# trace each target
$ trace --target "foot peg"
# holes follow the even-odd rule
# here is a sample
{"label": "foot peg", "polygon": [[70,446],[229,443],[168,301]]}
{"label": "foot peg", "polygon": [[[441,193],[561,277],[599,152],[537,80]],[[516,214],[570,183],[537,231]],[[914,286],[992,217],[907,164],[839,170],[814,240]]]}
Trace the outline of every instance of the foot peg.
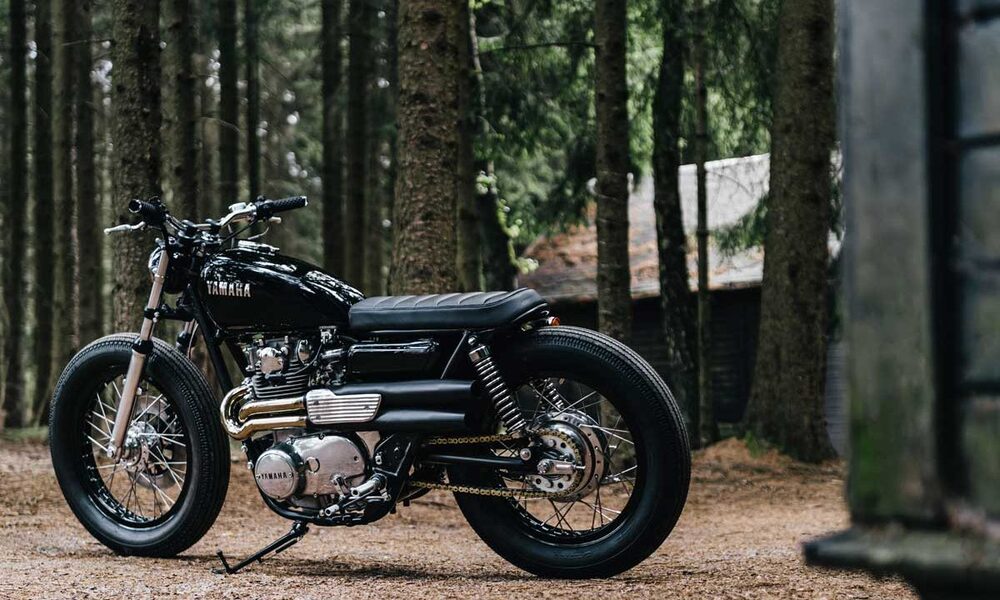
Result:
{"label": "foot peg", "polygon": [[295,521],[290,530],[285,534],[267,546],[243,560],[233,566],[229,564],[221,550],[216,553],[223,566],[212,570],[217,574],[235,574],[255,562],[261,562],[268,555],[272,553],[280,553],[298,542],[308,531],[308,525],[303,521]]}

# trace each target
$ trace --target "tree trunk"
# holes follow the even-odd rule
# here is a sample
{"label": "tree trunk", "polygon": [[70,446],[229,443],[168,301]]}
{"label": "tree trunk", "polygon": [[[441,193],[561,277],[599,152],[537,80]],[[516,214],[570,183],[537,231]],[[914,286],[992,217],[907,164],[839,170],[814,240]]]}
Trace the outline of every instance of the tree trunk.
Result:
{"label": "tree trunk", "polygon": [[598,310],[598,325],[601,332],[623,341],[629,338],[631,326],[631,305],[629,261],[628,202],[629,139],[628,96],[626,77],[626,0],[596,0],[595,11],[596,71],[595,87],[597,202],[598,263],[597,268]]}
{"label": "tree trunk", "polygon": [[458,78],[461,72],[460,53],[461,12],[457,2],[442,3],[431,0],[409,0],[400,4],[398,38],[399,57],[398,144],[399,167],[394,210],[393,257],[391,267],[390,284],[392,293],[430,293],[453,291],[457,284],[456,264],[455,215],[457,189],[458,133]]}
{"label": "tree trunk", "polygon": [[481,276],[483,264],[481,258],[481,241],[478,216],[476,208],[477,203],[474,146],[473,142],[476,132],[476,110],[478,106],[474,104],[474,69],[472,46],[475,33],[471,26],[472,15],[467,1],[461,1],[460,6],[460,71],[458,80],[459,90],[459,112],[460,118],[457,174],[458,178],[457,205],[457,267],[460,292],[476,291],[482,289]]}
{"label": "tree trunk", "polygon": [[[195,24],[197,14],[191,0],[166,0],[165,6],[166,22],[166,44],[163,63],[169,83],[169,96],[165,101],[164,113],[169,122],[166,144],[167,154],[165,158],[169,186],[172,191],[171,211],[179,217],[194,220],[201,218],[198,208],[199,179],[197,135],[198,125],[196,78],[193,62],[193,51],[198,47]],[[205,216],[218,217],[214,214]]]}
{"label": "tree trunk", "polygon": [[656,219],[661,313],[667,362],[669,366],[671,391],[686,414],[692,441],[698,442],[698,390],[695,370],[696,332],[687,261],[687,238],[684,230],[678,171],[681,165],[679,142],[685,67],[685,0],[667,0],[664,4],[662,29],[663,53],[653,105],[653,144],[654,210]]}
{"label": "tree trunk", "polygon": [[33,302],[35,319],[33,360],[35,371],[35,383],[33,404],[34,414],[39,415],[45,411],[51,396],[52,384],[54,309],[54,233],[55,229],[52,175],[52,133],[51,124],[52,102],[52,82],[51,61],[52,55],[51,0],[36,0],[35,5],[35,29],[36,57],[35,62],[33,167],[35,199],[33,209],[34,249],[35,259],[33,267],[35,284]]}
{"label": "tree trunk", "polygon": [[[158,14],[160,3],[156,0],[115,0],[113,4],[113,131],[113,193],[117,223],[129,223],[135,220],[124,204],[130,198],[146,198],[160,194],[159,178],[160,83]],[[131,234],[118,237],[114,245],[113,260],[115,312],[115,329],[121,331],[134,331],[140,321],[150,286],[146,258],[152,247],[152,234]]]}
{"label": "tree trunk", "polygon": [[56,221],[56,314],[54,334],[56,342],[54,356],[56,374],[64,367],[79,347],[79,307],[76,290],[77,278],[77,247],[74,220],[73,158],[74,56],[78,43],[75,26],[77,16],[75,0],[56,0],[53,12],[54,33],[53,54],[53,111],[52,116],[53,138],[53,189],[56,202],[55,211],[51,217]]}
{"label": "tree trunk", "polygon": [[[216,163],[218,158],[219,122],[217,113],[218,103],[216,92],[211,81],[219,74],[213,69],[211,57],[215,49],[214,42],[208,35],[199,35],[198,39],[200,48],[198,59],[199,79],[198,93],[200,122],[200,162],[198,171],[200,175],[198,188],[200,195],[198,206],[199,219],[210,218],[219,218],[223,213],[220,199],[217,194]],[[206,20],[199,20],[203,25]],[[202,6],[203,11],[208,7]]]}
{"label": "tree trunk", "polygon": [[343,143],[342,139],[343,119],[338,99],[340,95],[342,54],[341,49],[341,28],[342,0],[322,0],[322,45],[323,159],[323,264],[327,271],[342,276],[344,269],[344,239],[341,233],[344,229],[343,212]]}
{"label": "tree trunk", "polygon": [[22,358],[24,323],[24,286],[27,221],[25,208],[28,200],[27,187],[27,133],[26,74],[26,13],[24,0],[10,0],[9,9],[10,77],[10,112],[7,116],[10,130],[6,179],[4,223],[3,299],[7,317],[3,348],[3,424],[5,428],[21,427],[24,423],[24,376]]}
{"label": "tree trunk", "polygon": [[825,367],[827,343],[827,311],[828,235],[831,209],[830,156],[834,141],[833,66],[833,0],[783,1],[779,12],[774,119],[771,132],[772,148],[759,342],[748,424],[755,434],[802,460],[817,461],[833,456],[824,418]]}
{"label": "tree trunk", "polygon": [[218,0],[219,75],[220,89],[219,112],[219,170],[218,193],[222,208],[239,201],[238,181],[239,143],[239,124],[237,83],[238,63],[236,41],[237,13],[236,0]]}
{"label": "tree trunk", "polygon": [[387,204],[385,181],[389,176],[389,169],[385,166],[391,149],[390,142],[394,121],[390,121],[391,113],[389,109],[390,100],[393,90],[388,87],[390,60],[389,54],[395,52],[395,46],[389,47],[386,42],[391,35],[391,28],[387,23],[391,9],[389,0],[376,0],[371,8],[374,22],[371,28],[371,53],[368,89],[368,130],[365,220],[365,289],[370,296],[384,293],[385,279],[383,268],[386,239],[384,224]]}
{"label": "tree trunk", "polygon": [[92,36],[92,0],[77,0],[77,12],[76,21],[79,42],[74,48],[77,81],[75,101],[76,129],[76,178],[77,184],[76,207],[76,233],[79,251],[79,281],[87,283],[79,286],[80,342],[85,345],[103,334],[103,259],[101,226],[98,200],[94,146],[94,91],[91,79],[93,60],[90,40]]}
{"label": "tree trunk", "polygon": [[695,82],[696,89],[695,108],[696,130],[694,148],[696,166],[697,196],[698,291],[697,298],[698,396],[698,418],[695,430],[699,432],[700,445],[710,444],[718,439],[718,430],[714,415],[710,373],[711,339],[709,263],[706,173],[705,167],[708,141],[707,118],[707,89],[705,81],[706,57],[706,24],[703,0],[697,0],[696,5],[696,20],[694,42]]}
{"label": "tree trunk", "polygon": [[371,15],[370,0],[349,0],[348,26],[349,30],[348,104],[347,109],[347,199],[345,207],[343,228],[344,236],[344,277],[349,283],[364,288],[366,283],[364,270],[366,249],[365,236],[365,202],[366,166],[368,134],[367,129],[367,90],[371,65]]}
{"label": "tree trunk", "polygon": [[[496,183],[493,162],[489,160],[479,160],[474,163],[473,174],[475,181],[475,207],[479,228],[480,252],[483,269],[483,281],[487,290],[508,290],[514,288],[516,275],[515,258],[512,239],[508,230]],[[485,117],[478,117],[485,113],[486,98],[482,67],[479,56],[478,38],[476,34],[476,21],[474,12],[470,12],[470,45],[474,99],[476,115],[473,116],[480,124],[475,131],[478,136],[485,138],[488,134],[488,127]],[[484,181],[478,182],[481,177]]]}
{"label": "tree trunk", "polygon": [[245,38],[244,42],[246,66],[246,93],[247,97],[246,120],[247,160],[247,173],[249,197],[255,199],[261,194],[260,165],[261,156],[260,141],[257,132],[260,121],[259,64],[259,57],[257,25],[257,0],[245,0],[244,11]]}

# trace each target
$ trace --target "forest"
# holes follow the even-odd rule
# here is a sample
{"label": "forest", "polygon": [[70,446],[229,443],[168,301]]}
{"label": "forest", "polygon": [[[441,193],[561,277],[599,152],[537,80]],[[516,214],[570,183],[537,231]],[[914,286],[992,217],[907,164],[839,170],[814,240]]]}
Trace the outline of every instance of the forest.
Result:
{"label": "forest", "polygon": [[[740,433],[811,462],[833,457],[823,415],[826,351],[832,321],[828,238],[839,226],[839,204],[830,156],[835,150],[832,0],[453,0],[207,0],[1,0],[0,5],[0,201],[2,224],[2,404],[6,429],[44,423],[55,379],[75,351],[107,332],[136,330],[149,280],[145,258],[150,239],[105,237],[102,228],[136,221],[125,207],[128,199],[158,197],[181,219],[219,218],[234,201],[308,195],[311,207],[272,227],[263,241],[324,267],[369,295],[507,289],[539,265],[523,253],[535,239],[596,222],[599,329],[627,343],[631,334],[628,197],[639,179],[653,180],[662,339],[672,390],[684,410],[695,446],[718,441],[708,374],[709,253],[762,245],[766,250],[753,390]],[[713,160],[770,153],[770,188],[750,214],[725,230],[709,231],[705,164]],[[678,168],[695,163],[698,176],[697,234],[684,232]],[[696,285],[689,281],[687,254],[700,256]]]}

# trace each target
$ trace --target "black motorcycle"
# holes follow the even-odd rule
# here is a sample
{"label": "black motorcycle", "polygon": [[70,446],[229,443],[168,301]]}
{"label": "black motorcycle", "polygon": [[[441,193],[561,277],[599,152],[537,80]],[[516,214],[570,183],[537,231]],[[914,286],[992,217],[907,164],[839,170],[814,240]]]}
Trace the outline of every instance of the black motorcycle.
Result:
{"label": "black motorcycle", "polygon": [[[471,527],[493,550],[518,567],[542,576],[572,578],[607,577],[631,568],[654,552],[669,534],[683,509],[689,484],[690,454],[683,420],[667,386],[646,361],[620,342],[586,329],[562,326],[534,290],[365,298],[359,291],[311,264],[280,255],[277,248],[239,237],[255,224],[278,222],[277,213],[307,206],[305,197],[234,204],[222,220],[199,223],[173,218],[159,200],[132,201],[129,207],[143,222],[109,228],[106,233],[155,229],[162,235],[149,257],[152,286],[139,333],[114,334],[90,343],[69,362],[58,381],[51,407],[50,444],[55,473],[70,508],[92,535],[119,555],[174,556],[198,541],[212,525],[222,507],[229,481],[230,438],[239,440],[265,505],[295,523],[286,535],[232,567],[219,552],[224,571],[232,572],[298,541],[309,527],[372,523],[431,490],[450,490]],[[221,404],[192,358],[198,332],[224,396]],[[184,323],[173,346],[153,336],[154,325],[166,319]],[[245,378],[234,385],[222,347]]]}

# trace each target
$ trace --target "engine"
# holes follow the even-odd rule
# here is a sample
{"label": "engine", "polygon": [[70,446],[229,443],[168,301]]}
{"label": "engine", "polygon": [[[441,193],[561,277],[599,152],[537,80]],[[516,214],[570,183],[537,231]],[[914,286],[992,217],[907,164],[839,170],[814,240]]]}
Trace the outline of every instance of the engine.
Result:
{"label": "engine", "polygon": [[285,434],[259,456],[253,468],[255,481],[263,494],[277,501],[287,501],[294,505],[306,508],[318,508],[333,504],[348,496],[364,482],[369,471],[369,453],[366,445],[357,434],[320,434],[297,437]]}
{"label": "engine", "polygon": [[269,339],[258,339],[242,346],[247,362],[254,397],[259,400],[269,400],[300,396],[312,385],[329,385],[339,383],[343,375],[343,349],[333,342],[333,336],[325,331],[311,339],[307,337],[297,338],[289,336]]}

